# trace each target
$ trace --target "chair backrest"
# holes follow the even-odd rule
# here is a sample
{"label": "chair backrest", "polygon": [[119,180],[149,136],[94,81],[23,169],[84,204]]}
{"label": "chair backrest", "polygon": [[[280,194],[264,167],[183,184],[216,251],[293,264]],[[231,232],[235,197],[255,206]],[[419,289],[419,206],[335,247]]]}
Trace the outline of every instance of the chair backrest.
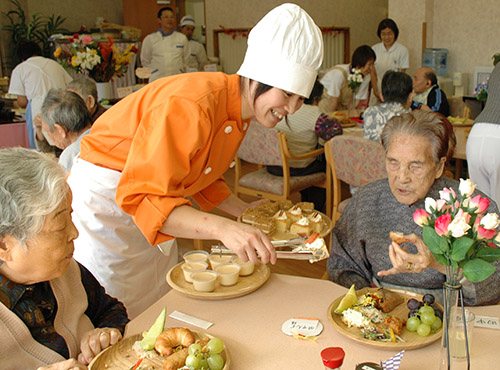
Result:
{"label": "chair backrest", "polygon": [[278,130],[266,128],[256,122],[252,121],[249,126],[248,131],[237,153],[238,157],[246,162],[263,165],[267,165],[282,166],[282,161],[280,151],[278,135]]}
{"label": "chair backrest", "polygon": [[449,97],[447,98],[450,110],[450,116],[457,117],[459,117],[470,118],[471,112],[471,110],[463,100],[462,97]]}
{"label": "chair backrest", "polygon": [[378,142],[360,137],[345,135],[340,136],[336,136],[325,144],[325,154],[330,165],[333,165],[332,170],[332,175],[348,184],[359,187],[367,184],[373,181],[387,177],[385,165],[385,151],[382,145]]}

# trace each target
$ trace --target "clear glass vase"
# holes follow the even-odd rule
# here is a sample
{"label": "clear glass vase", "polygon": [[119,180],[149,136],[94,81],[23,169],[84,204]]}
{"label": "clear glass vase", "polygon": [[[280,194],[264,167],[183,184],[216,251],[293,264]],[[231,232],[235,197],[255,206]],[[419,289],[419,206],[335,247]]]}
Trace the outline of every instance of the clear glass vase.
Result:
{"label": "clear glass vase", "polygon": [[443,316],[443,332],[441,344],[441,351],[440,370],[455,370],[470,369],[469,338],[467,334],[467,329],[465,317],[465,312],[463,306],[463,299],[461,293],[462,286],[455,279],[449,279],[443,286],[444,309]]}

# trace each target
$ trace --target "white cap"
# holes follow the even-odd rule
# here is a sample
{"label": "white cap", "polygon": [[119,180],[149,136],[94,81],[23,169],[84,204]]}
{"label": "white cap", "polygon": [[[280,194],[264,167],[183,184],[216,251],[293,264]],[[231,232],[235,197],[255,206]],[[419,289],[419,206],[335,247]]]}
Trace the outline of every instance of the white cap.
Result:
{"label": "white cap", "polygon": [[248,38],[248,45],[244,60],[237,74],[280,89],[306,97],[310,95],[319,69],[323,60],[323,44],[321,31],[310,16],[301,8],[294,4],[285,3],[275,8],[262,18],[250,32]]}
{"label": "white cap", "polygon": [[181,19],[180,23],[180,27],[187,26],[185,25],[195,26],[195,22],[194,17],[193,17],[190,15],[186,15]]}

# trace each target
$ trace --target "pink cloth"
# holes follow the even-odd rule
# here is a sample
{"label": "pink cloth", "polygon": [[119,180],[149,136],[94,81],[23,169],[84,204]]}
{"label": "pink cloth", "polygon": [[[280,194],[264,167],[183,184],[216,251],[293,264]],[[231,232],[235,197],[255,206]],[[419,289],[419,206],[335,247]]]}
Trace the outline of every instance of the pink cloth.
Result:
{"label": "pink cloth", "polygon": [[28,137],[26,122],[18,122],[15,123],[0,124],[0,148],[12,147],[21,146],[26,148],[30,148]]}

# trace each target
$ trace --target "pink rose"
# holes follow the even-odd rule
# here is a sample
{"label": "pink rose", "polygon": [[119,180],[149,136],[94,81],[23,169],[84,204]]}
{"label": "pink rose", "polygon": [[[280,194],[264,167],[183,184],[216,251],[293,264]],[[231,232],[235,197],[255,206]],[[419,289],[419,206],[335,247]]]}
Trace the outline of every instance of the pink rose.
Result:
{"label": "pink rose", "polygon": [[448,234],[448,226],[450,225],[451,221],[451,215],[449,214],[444,214],[436,219],[435,224],[435,230],[438,235],[443,236],[447,236]]}
{"label": "pink rose", "polygon": [[86,34],[86,35],[83,36],[81,40],[82,44],[87,45],[85,44],[90,44],[94,42],[94,40],[91,35]]}
{"label": "pink rose", "polygon": [[436,202],[436,211],[439,211],[443,210],[443,212],[446,208],[445,209],[446,201],[442,199],[438,199]]}
{"label": "pink rose", "polygon": [[487,210],[490,204],[490,200],[487,198],[482,197],[478,195],[470,199],[468,207],[471,208],[478,208],[475,210],[475,214],[482,213]]}
{"label": "pink rose", "polygon": [[429,224],[430,216],[425,210],[421,209],[418,209],[414,212],[413,217],[414,221],[417,225],[422,226],[427,225]]}
{"label": "pink rose", "polygon": [[478,226],[477,235],[478,233],[478,238],[481,239],[489,240],[493,238],[496,234],[495,230],[488,230],[481,226]]}
{"label": "pink rose", "polygon": [[453,203],[456,198],[456,194],[454,190],[451,188],[445,188],[441,191],[439,191],[439,194],[441,198],[448,202]]}

